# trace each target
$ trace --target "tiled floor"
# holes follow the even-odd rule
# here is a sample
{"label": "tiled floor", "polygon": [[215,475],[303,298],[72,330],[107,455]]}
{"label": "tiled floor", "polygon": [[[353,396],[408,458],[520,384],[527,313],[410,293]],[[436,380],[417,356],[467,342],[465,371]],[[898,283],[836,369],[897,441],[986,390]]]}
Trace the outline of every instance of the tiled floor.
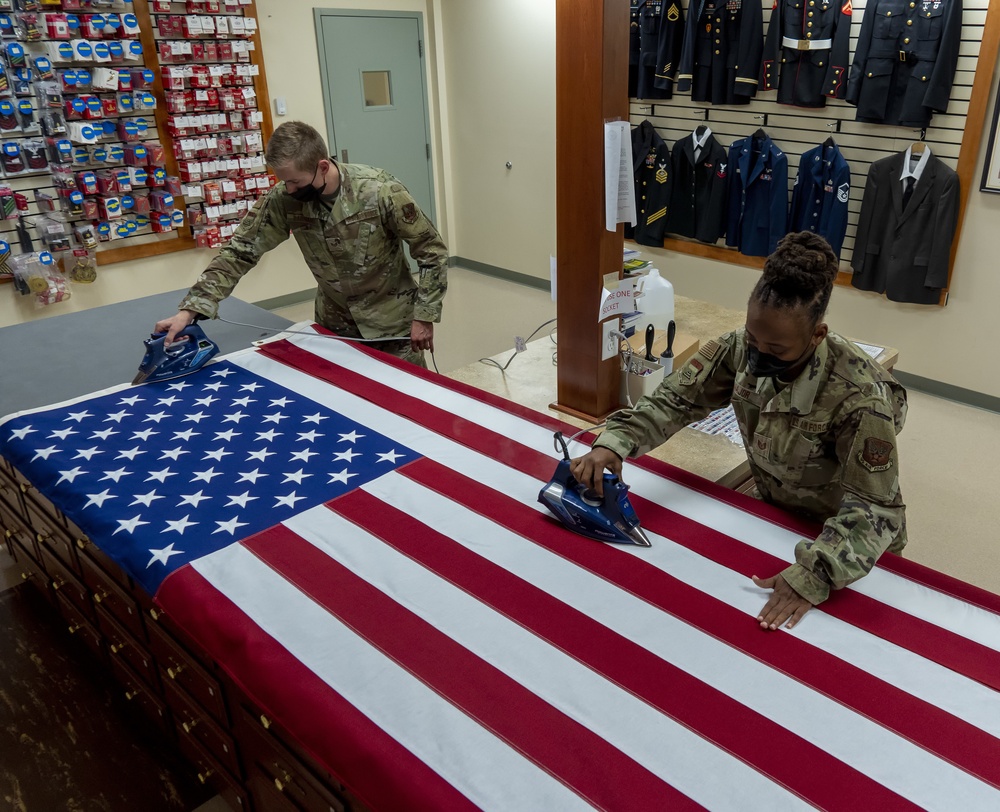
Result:
{"label": "tiled floor", "polygon": [[[982,411],[917,392],[910,392],[908,424],[900,439],[901,479],[908,506],[909,538],[906,556],[991,591],[1000,592],[1000,545],[994,525],[993,505],[1000,490],[1000,414]],[[436,361],[441,372],[449,372],[484,357],[513,350],[514,335],[528,336],[533,329],[554,316],[554,304],[547,293],[457,269],[452,273],[444,320],[436,333]],[[0,553],[0,590],[5,596],[21,579],[5,551]],[[110,715],[116,738],[129,744],[136,735],[105,706],[92,711]],[[295,321],[312,319],[311,302],[276,311]],[[198,807],[195,812],[224,812],[228,807],[217,797]],[[139,807],[98,806],[116,811]],[[905,348],[901,348],[901,368],[906,369]],[[84,761],[67,769],[87,769]],[[10,807],[35,812],[34,808],[15,806]],[[537,335],[544,336],[552,327],[547,327]]]}

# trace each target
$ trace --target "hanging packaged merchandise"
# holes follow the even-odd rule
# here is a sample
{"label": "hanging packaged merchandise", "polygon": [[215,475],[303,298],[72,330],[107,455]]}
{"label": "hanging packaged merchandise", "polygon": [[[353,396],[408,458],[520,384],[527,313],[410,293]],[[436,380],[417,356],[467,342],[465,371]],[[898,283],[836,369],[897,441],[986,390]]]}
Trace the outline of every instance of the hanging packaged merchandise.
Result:
{"label": "hanging packaged merchandise", "polygon": [[9,262],[14,279],[15,287],[23,295],[33,295],[35,307],[42,307],[57,303],[71,298],[70,283],[60,272],[51,253],[47,251],[35,252],[25,221],[21,216],[16,230],[19,236],[21,252],[11,257]]}
{"label": "hanging packaged merchandise", "polygon": [[76,283],[88,284],[96,281],[97,277],[96,242],[95,238],[94,249],[78,248],[69,253],[64,254],[61,260],[64,272],[70,280]]}

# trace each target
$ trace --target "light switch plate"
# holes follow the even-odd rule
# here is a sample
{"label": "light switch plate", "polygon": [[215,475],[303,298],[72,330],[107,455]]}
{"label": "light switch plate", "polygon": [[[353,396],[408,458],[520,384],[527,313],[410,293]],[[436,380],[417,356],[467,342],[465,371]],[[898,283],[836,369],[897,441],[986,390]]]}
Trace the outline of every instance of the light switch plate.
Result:
{"label": "light switch plate", "polygon": [[276,97],[274,101],[275,107],[276,115],[280,116],[284,116],[287,114],[287,110],[286,101],[285,97]]}

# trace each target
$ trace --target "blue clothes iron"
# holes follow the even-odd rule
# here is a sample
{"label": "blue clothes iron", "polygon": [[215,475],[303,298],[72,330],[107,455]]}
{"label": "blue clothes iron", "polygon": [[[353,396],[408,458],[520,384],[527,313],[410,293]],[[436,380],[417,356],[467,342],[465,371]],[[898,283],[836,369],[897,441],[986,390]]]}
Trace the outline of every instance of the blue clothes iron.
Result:
{"label": "blue clothes iron", "polygon": [[557,431],[554,436],[557,450],[561,449],[564,458],[560,461],[552,478],[540,491],[538,499],[545,506],[569,529],[594,540],[650,547],[651,543],[641,528],[634,509],[628,498],[628,486],[617,477],[609,473],[603,473],[603,497],[588,489],[573,477],[570,471],[570,458],[566,442],[561,433]]}
{"label": "blue clothes iron", "polygon": [[177,334],[174,341],[169,347],[165,346],[166,333],[153,333],[149,339],[144,340],[145,354],[140,365],[138,373],[132,382],[133,385],[149,382],[168,380],[189,374],[201,368],[219,351],[218,345],[208,338],[202,329],[196,324],[191,324]]}

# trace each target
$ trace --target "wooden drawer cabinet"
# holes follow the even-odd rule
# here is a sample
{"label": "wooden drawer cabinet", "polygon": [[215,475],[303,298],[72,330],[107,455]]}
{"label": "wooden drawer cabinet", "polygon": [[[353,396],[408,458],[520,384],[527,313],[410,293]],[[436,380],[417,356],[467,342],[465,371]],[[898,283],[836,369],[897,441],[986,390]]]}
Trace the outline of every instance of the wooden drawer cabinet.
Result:
{"label": "wooden drawer cabinet", "polygon": [[137,676],[123,659],[117,658],[110,658],[112,672],[117,682],[121,685],[125,699],[134,705],[166,735],[172,739],[173,735],[173,726],[166,703]]}
{"label": "wooden drawer cabinet", "polygon": [[107,611],[138,640],[142,642],[146,641],[147,637],[140,607],[128,589],[122,587],[119,581],[113,578],[94,562],[88,553],[81,551],[79,557],[83,581],[92,594],[94,605],[102,607]]}
{"label": "wooden drawer cabinet", "polygon": [[158,671],[153,657],[142,643],[134,638],[107,610],[104,606],[98,605],[96,609],[97,626],[104,638],[109,657],[124,660],[152,691],[159,693],[160,687]]}
{"label": "wooden drawer cabinet", "polygon": [[229,733],[225,732],[191,700],[176,682],[164,682],[165,697],[174,719],[178,738],[192,737],[227,770],[231,777],[237,780],[241,777],[242,772],[235,744]]}
{"label": "wooden drawer cabinet", "polygon": [[157,623],[151,623],[148,628],[151,651],[158,664],[163,683],[177,682],[196,703],[222,726],[228,728],[229,720],[221,684],[198,660]]}
{"label": "wooden drawer cabinet", "polygon": [[82,567],[89,563],[97,567],[102,573],[116,583],[126,592],[130,592],[133,587],[130,577],[121,568],[83,533],[71,520],[67,519],[67,533],[75,546]]}
{"label": "wooden drawer cabinet", "polygon": [[96,629],[91,620],[80,613],[75,603],[64,592],[56,594],[56,605],[65,620],[68,633],[77,639],[99,659],[103,659],[103,642],[100,632]]}
{"label": "wooden drawer cabinet", "polygon": [[33,583],[45,598],[50,602],[54,602],[55,598],[51,589],[50,580],[44,568],[36,558],[34,547],[27,548],[21,541],[14,539],[7,539],[7,545],[18,566],[18,572],[22,581]]}
{"label": "wooden drawer cabinet", "polygon": [[71,541],[61,520],[34,502],[30,498],[26,498],[25,503],[27,520],[33,530],[36,541],[40,548],[47,547],[57,556],[65,566],[76,574],[80,575],[80,568],[76,553],[75,546]]}
{"label": "wooden drawer cabinet", "polygon": [[25,519],[22,513],[16,512],[14,508],[4,501],[0,500],[0,531],[3,535],[5,542],[18,541],[26,549],[32,549],[34,558],[38,557],[33,533],[29,523]]}
{"label": "wooden drawer cabinet", "polygon": [[58,595],[67,599],[76,607],[80,614],[86,617],[93,623],[93,607],[88,590],[81,580],[66,567],[50,546],[42,544],[39,548],[39,562],[48,574],[52,588]]}

